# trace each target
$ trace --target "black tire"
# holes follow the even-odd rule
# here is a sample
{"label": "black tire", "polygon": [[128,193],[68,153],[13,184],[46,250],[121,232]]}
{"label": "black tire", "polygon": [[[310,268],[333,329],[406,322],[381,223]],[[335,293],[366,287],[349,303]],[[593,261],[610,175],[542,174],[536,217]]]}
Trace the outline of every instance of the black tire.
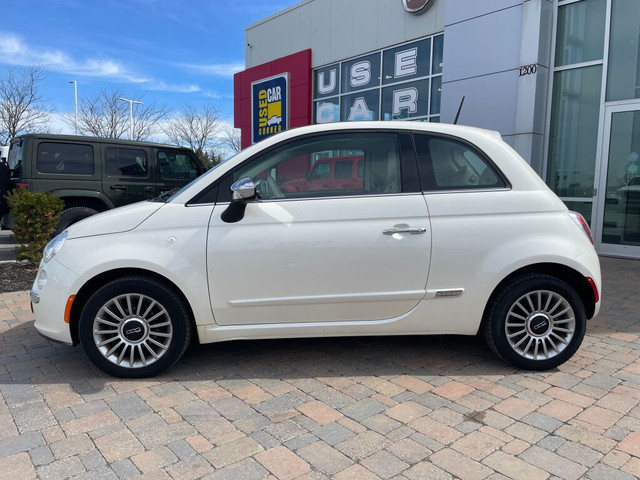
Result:
{"label": "black tire", "polygon": [[79,221],[89,217],[100,212],[92,208],[86,207],[72,207],[64,210],[61,214],[60,219],[56,228],[56,234],[61,233],[71,225]]}
{"label": "black tire", "polygon": [[6,163],[0,160],[0,217],[9,212],[8,202],[4,196],[9,192],[10,186],[10,174],[8,166]]}
{"label": "black tire", "polygon": [[[92,363],[109,375],[122,378],[142,378],[155,376],[173,366],[185,352],[191,340],[191,316],[183,299],[173,290],[160,281],[146,276],[128,276],[109,282],[94,293],[87,302],[82,311],[79,324],[79,335],[80,343],[85,353]],[[107,309],[114,311],[114,315],[108,314]]]}
{"label": "black tire", "polygon": [[507,362],[519,368],[540,371],[557,367],[569,359],[578,349],[584,338],[587,320],[584,306],[580,297],[570,285],[554,277],[542,274],[528,274],[513,279],[498,292],[488,307],[484,325],[484,333],[487,343],[497,355]]}

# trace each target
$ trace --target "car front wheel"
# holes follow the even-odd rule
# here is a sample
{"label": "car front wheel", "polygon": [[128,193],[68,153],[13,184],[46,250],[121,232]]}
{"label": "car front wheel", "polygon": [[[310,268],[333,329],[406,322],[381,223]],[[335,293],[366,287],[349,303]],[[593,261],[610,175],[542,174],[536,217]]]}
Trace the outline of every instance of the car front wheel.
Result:
{"label": "car front wheel", "polygon": [[485,336],[489,345],[500,357],[517,367],[530,370],[545,370],[559,366],[570,358],[576,351],[584,338],[586,327],[586,315],[584,306],[579,296],[571,286],[557,278],[541,274],[531,274],[513,279],[496,296],[489,307],[485,327]]}
{"label": "car front wheel", "polygon": [[83,308],[79,324],[79,336],[82,347],[87,356],[99,369],[112,376],[127,378],[137,378],[155,376],[175,364],[185,351],[190,341],[191,333],[190,316],[183,299],[163,283],[155,279],[142,276],[129,276],[109,282],[94,293]]}

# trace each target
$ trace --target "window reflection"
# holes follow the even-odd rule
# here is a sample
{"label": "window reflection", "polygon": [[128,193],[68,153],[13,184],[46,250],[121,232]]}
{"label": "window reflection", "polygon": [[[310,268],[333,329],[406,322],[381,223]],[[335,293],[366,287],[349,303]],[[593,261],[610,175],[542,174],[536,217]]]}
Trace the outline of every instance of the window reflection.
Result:
{"label": "window reflection", "polygon": [[564,197],[593,197],[595,165],[596,161],[601,86],[602,66],[594,66],[557,72],[554,78],[547,182],[558,195]]}

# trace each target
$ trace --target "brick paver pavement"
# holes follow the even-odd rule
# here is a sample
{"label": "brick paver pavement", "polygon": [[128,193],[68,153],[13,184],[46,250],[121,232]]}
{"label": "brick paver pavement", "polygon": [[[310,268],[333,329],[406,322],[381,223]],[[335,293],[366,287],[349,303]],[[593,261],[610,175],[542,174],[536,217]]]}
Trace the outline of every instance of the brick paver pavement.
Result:
{"label": "brick paver pavement", "polygon": [[634,479],[640,474],[640,261],[602,258],[605,284],[603,309],[598,319],[590,323],[584,344],[573,359],[555,371],[536,373],[517,370],[499,362],[479,339],[466,337],[404,337],[238,342],[191,347],[181,362],[169,372],[153,380],[131,381],[112,379],[91,368],[79,349],[53,344],[36,335],[26,292],[0,294],[0,477],[19,480],[76,478],[223,479],[451,479]]}

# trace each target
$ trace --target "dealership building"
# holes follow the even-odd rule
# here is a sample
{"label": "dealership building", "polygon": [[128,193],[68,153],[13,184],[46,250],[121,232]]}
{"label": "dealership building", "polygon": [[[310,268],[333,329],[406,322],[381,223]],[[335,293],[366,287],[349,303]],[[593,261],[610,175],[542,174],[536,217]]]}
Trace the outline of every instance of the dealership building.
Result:
{"label": "dealership building", "polygon": [[599,253],[640,258],[640,0],[305,0],[246,28],[245,70],[234,76],[235,127],[241,129],[243,148],[282,130],[310,124],[344,121],[408,119],[418,121],[457,123],[494,130],[521,155],[571,209],[580,212],[590,221]]}

